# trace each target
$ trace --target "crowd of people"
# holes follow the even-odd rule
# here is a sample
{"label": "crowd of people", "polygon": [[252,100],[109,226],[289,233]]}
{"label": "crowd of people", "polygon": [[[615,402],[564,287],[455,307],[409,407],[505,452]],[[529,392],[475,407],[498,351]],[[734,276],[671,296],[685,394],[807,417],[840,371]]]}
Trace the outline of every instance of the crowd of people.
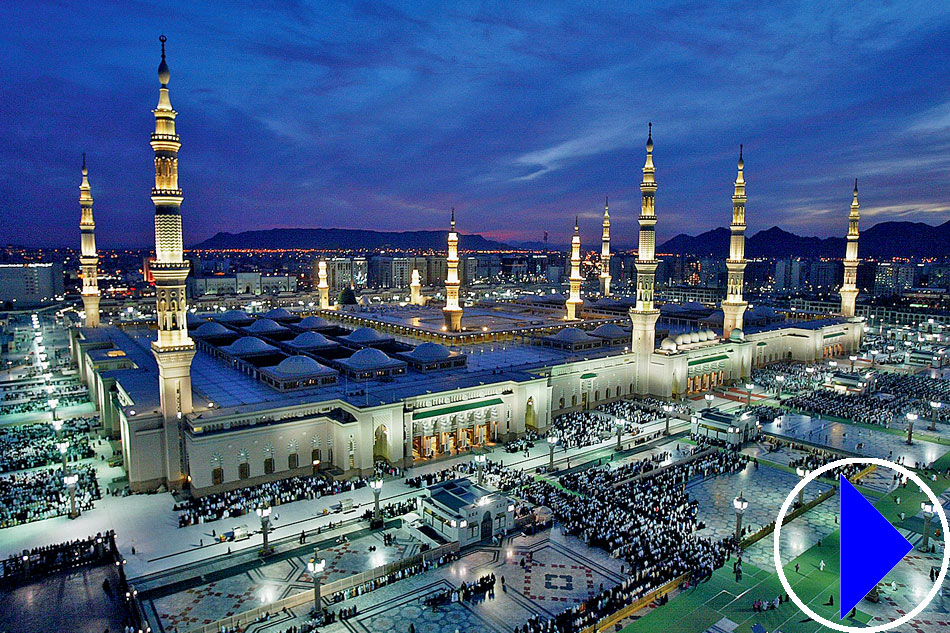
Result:
{"label": "crowd of people", "polygon": [[64,421],[59,437],[51,424],[45,423],[37,423],[18,426],[7,426],[0,428],[0,473],[4,473],[50,465],[61,462],[62,457],[57,445],[60,441],[68,443],[67,457],[69,461],[93,457],[94,453],[87,434],[90,428],[88,422],[81,419],[76,421],[70,420]]}
{"label": "crowd of people", "polygon": [[825,389],[820,389],[807,393],[803,393],[784,402],[785,406],[808,413],[845,419],[860,423],[890,427],[892,423],[900,425],[906,424],[905,416],[909,405],[907,397],[889,397],[875,393],[846,393]]}
{"label": "crowd of people", "polygon": [[481,576],[473,582],[463,582],[457,587],[437,592],[426,596],[423,601],[425,606],[435,609],[442,605],[458,602],[472,601],[482,597],[493,599],[497,580],[494,573]]}
{"label": "crowd of people", "polygon": [[29,387],[17,386],[4,387],[0,394],[0,415],[4,415],[20,413],[30,413],[49,410],[49,400],[54,397],[58,400],[58,407],[66,407],[82,404],[89,401],[88,388],[73,378],[54,385],[56,391],[52,394],[47,388],[49,384],[35,384]]}
{"label": "crowd of people", "polygon": [[[71,507],[70,497],[63,479],[63,470],[58,468],[49,468],[5,475],[0,477],[0,528],[10,527],[30,522],[68,514]],[[76,506],[79,511],[90,510],[96,501],[102,498],[94,466],[88,465],[77,465],[70,468],[70,473],[78,476],[75,493]]]}
{"label": "crowd of people", "polygon": [[0,560],[0,579],[7,580],[23,577],[38,577],[58,571],[104,560],[111,555],[111,551],[109,541],[114,534],[112,531],[72,541],[39,547],[9,555],[6,559]]}
{"label": "crowd of people", "polygon": [[315,499],[326,496],[349,492],[367,485],[368,480],[364,478],[341,481],[322,475],[310,475],[293,477],[224,492],[215,493],[197,498],[190,498],[175,505],[175,509],[178,513],[179,527],[215,521],[224,518],[241,516],[263,505],[274,505],[307,499]]}
{"label": "crowd of people", "polygon": [[769,392],[777,393],[779,384],[778,376],[782,376],[782,392],[786,394],[795,394],[810,390],[816,386],[820,380],[823,368],[814,364],[810,365],[797,362],[780,361],[771,364],[766,367],[753,368],[751,374],[751,381],[755,384]]}

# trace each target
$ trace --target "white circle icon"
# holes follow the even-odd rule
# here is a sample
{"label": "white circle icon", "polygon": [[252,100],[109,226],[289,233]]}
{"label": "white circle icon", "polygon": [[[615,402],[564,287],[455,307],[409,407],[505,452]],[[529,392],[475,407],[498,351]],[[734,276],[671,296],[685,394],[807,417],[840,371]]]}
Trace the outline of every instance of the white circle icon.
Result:
{"label": "white circle icon", "polygon": [[[791,491],[782,506],[775,524],[773,544],[774,563],[780,582],[791,599],[806,615],[828,628],[846,633],[881,633],[905,624],[914,618],[935,598],[944,582],[950,563],[950,547],[946,547],[946,536],[950,529],[947,516],[938,498],[917,474],[896,463],[878,458],[863,457],[841,459],[827,464],[807,474]],[[853,464],[872,464],[898,472],[912,481],[927,495],[940,519],[945,542],[944,553],[940,571],[932,588],[922,601],[913,609],[894,621],[875,626],[863,627],[847,626],[824,618],[813,611],[796,595],[786,577],[780,558],[780,539],[782,524],[793,502],[808,483],[829,470]]]}

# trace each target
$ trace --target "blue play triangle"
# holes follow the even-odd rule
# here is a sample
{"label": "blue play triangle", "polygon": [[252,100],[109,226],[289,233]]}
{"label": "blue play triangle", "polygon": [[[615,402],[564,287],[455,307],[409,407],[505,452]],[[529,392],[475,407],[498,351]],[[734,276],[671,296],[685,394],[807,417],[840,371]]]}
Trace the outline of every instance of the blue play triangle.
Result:
{"label": "blue play triangle", "polygon": [[861,494],[844,476],[840,476],[840,574],[839,578],[840,610],[839,618],[843,619],[901,560],[914,546],[869,502]]}

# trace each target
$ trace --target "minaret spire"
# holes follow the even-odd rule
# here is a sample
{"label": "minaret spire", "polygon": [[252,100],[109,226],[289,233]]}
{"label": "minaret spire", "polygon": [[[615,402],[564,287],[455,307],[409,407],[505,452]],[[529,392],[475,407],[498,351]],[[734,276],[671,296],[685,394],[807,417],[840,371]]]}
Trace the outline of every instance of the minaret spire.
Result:
{"label": "minaret spire", "polygon": [[571,246],[571,255],[570,259],[571,269],[569,280],[569,297],[566,303],[566,320],[572,321],[579,318],[578,312],[583,303],[580,294],[581,285],[583,281],[580,270],[581,260],[581,242],[579,232],[578,216],[575,216],[574,231]]}
{"label": "minaret spire", "polygon": [[327,263],[325,258],[321,257],[318,262],[318,283],[317,287],[318,291],[319,307],[325,310],[330,308],[329,295],[329,290],[327,270]]}
{"label": "minaret spire", "polygon": [[93,215],[93,201],[86,162],[86,156],[85,151],[82,156],[80,195],[81,218],[80,223],[81,242],[80,261],[80,272],[82,279],[81,297],[84,309],[86,327],[98,327],[100,323],[99,305],[100,299],[100,292],[98,286],[98,257],[95,239],[95,225]]}
{"label": "minaret spire", "polygon": [[858,190],[857,179],[855,179],[852,201],[849,216],[849,224],[847,236],[846,253],[844,263],[844,271],[843,284],[840,291],[841,301],[841,315],[849,318],[855,316],[855,306],[858,290],[856,285],[857,269],[859,263],[858,254],[860,207],[858,200]]}
{"label": "minaret spire", "polygon": [[748,304],[743,299],[744,273],[747,263],[744,254],[746,224],[745,219],[745,210],[747,198],[745,190],[743,148],[740,143],[740,152],[738,162],[738,173],[734,185],[732,221],[730,227],[731,236],[730,241],[730,255],[726,262],[728,278],[727,285],[727,295],[721,306],[724,315],[723,328],[723,337],[728,339],[733,329],[742,329],[744,312]]}
{"label": "minaret spire", "polygon": [[158,67],[159,101],[153,112],[157,124],[149,142],[154,152],[155,182],[151,196],[155,209],[155,259],[149,267],[155,281],[158,334],[151,347],[159,368],[160,400],[164,422],[165,474],[170,487],[182,486],[186,477],[183,457],[181,452],[182,416],[192,413],[192,394],[190,368],[196,347],[188,334],[185,284],[190,264],[184,260],[180,208],[183,198],[178,182],[178,154],[181,144],[175,129],[176,111],[171,107],[168,89],[170,73],[165,57],[165,38],[163,34],[159,39],[162,46],[162,59]]}
{"label": "minaret spire", "polygon": [[610,295],[610,286],[611,282],[610,267],[610,227],[609,204],[609,198],[605,196],[605,205],[602,226],[602,245],[600,263],[600,287],[601,295],[605,297]]}
{"label": "minaret spire", "polygon": [[461,331],[461,319],[463,311],[459,299],[460,281],[458,273],[459,260],[458,253],[458,243],[459,239],[456,229],[454,206],[451,210],[450,230],[448,234],[447,273],[445,284],[446,301],[443,313],[446,331],[457,332]]}
{"label": "minaret spire", "polygon": [[641,184],[641,211],[638,219],[639,229],[639,244],[636,264],[637,276],[636,305],[628,311],[632,322],[631,352],[635,355],[636,389],[638,394],[650,393],[649,375],[651,356],[654,352],[655,336],[655,325],[660,313],[654,306],[654,290],[655,274],[658,264],[655,258],[655,228],[657,220],[655,212],[655,196],[657,189],[653,156],[652,124],[650,122],[646,147],[647,152]]}

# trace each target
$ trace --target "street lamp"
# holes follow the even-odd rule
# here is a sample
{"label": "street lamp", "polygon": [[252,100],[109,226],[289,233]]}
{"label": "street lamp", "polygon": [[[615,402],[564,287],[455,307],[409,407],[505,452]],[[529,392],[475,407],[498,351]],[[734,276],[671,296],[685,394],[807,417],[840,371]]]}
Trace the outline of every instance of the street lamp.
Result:
{"label": "street lamp", "polygon": [[555,446],[559,443],[559,438],[555,435],[548,435],[547,440],[549,447],[549,470],[553,471],[554,467],[554,456]]}
{"label": "street lamp", "polygon": [[626,422],[624,419],[619,418],[615,420],[615,425],[617,436],[617,442],[616,449],[618,452],[622,450],[622,435]]}
{"label": "street lamp", "polygon": [[929,551],[929,547],[930,527],[932,518],[933,518],[935,509],[933,504],[929,501],[921,502],[921,508],[923,512],[924,520],[923,540],[922,542],[921,551]]}
{"label": "street lamp", "polygon": [[828,364],[832,371],[833,371],[837,368],[838,364],[836,360],[830,360]]}
{"label": "street lamp", "polygon": [[59,400],[55,398],[50,398],[47,403],[51,411],[52,420],[54,424],[58,421],[56,415],[56,409],[59,405]]}
{"label": "street lamp", "polygon": [[485,455],[475,455],[474,460],[476,465],[477,475],[477,481],[478,485],[482,485],[484,480],[483,471],[487,458]]}
{"label": "street lamp", "polygon": [[931,423],[929,430],[936,431],[936,423],[937,419],[938,411],[942,406],[942,402],[938,401],[932,401],[929,403],[932,410],[932,414]]}
{"label": "street lamp", "polygon": [[749,503],[742,495],[741,491],[738,496],[733,500],[733,504],[736,515],[736,525],[735,538],[737,545],[741,542],[742,518],[744,513],[748,507]]}
{"label": "street lamp", "polygon": [[708,394],[705,394],[704,398],[707,404],[707,408],[711,408],[714,397],[712,394],[706,393]]}
{"label": "street lamp", "polygon": [[777,385],[777,399],[779,404],[781,403],[782,393],[782,389],[785,378],[783,374],[778,374],[775,378]]}
{"label": "street lamp", "polygon": [[69,445],[68,442],[62,441],[64,442],[57,442],[56,446],[61,456],[63,473],[65,473],[67,468],[67,453]]}
{"label": "street lamp", "polygon": [[274,549],[269,546],[269,538],[270,522],[271,508],[268,506],[261,506],[256,509],[256,513],[260,517],[263,542],[263,546],[261,552],[262,557],[272,554]]}
{"label": "street lamp", "polygon": [[76,519],[79,515],[76,504],[76,490],[79,476],[76,474],[68,474],[63,477],[63,481],[68,490],[70,502],[70,506],[69,519]]}
{"label": "street lamp", "polygon": [[912,435],[914,423],[918,418],[918,414],[910,412],[905,415],[908,421],[907,436],[906,444],[911,445],[912,443]]}
{"label": "street lamp", "polygon": [[368,483],[372,489],[374,497],[374,520],[379,520],[380,516],[380,509],[379,502],[383,480],[377,477]]}
{"label": "street lamp", "polygon": [[[808,475],[810,471],[802,466],[796,467],[796,472],[799,477],[803,479]],[[804,504],[803,495],[804,497],[804,487],[798,492],[798,504],[801,508]]]}
{"label": "street lamp", "polygon": [[851,355],[849,356],[850,366],[850,373],[854,373],[854,364],[857,359],[857,355]]}
{"label": "street lamp", "polygon": [[670,435],[670,417],[674,407],[670,404],[663,404],[662,407],[665,413],[665,435],[668,436]]}
{"label": "street lamp", "polygon": [[754,383],[749,382],[744,385],[747,391],[747,407],[751,407],[751,402],[752,390],[755,386]]}
{"label": "street lamp", "polygon": [[874,368],[876,359],[876,355],[880,354],[880,350],[873,349],[868,352],[871,356],[871,368]]}
{"label": "street lamp", "polygon": [[314,614],[319,620],[322,615],[321,594],[321,578],[326,566],[326,560],[319,558],[319,550],[315,547],[314,555],[307,564],[307,568],[313,578],[314,586]]}

